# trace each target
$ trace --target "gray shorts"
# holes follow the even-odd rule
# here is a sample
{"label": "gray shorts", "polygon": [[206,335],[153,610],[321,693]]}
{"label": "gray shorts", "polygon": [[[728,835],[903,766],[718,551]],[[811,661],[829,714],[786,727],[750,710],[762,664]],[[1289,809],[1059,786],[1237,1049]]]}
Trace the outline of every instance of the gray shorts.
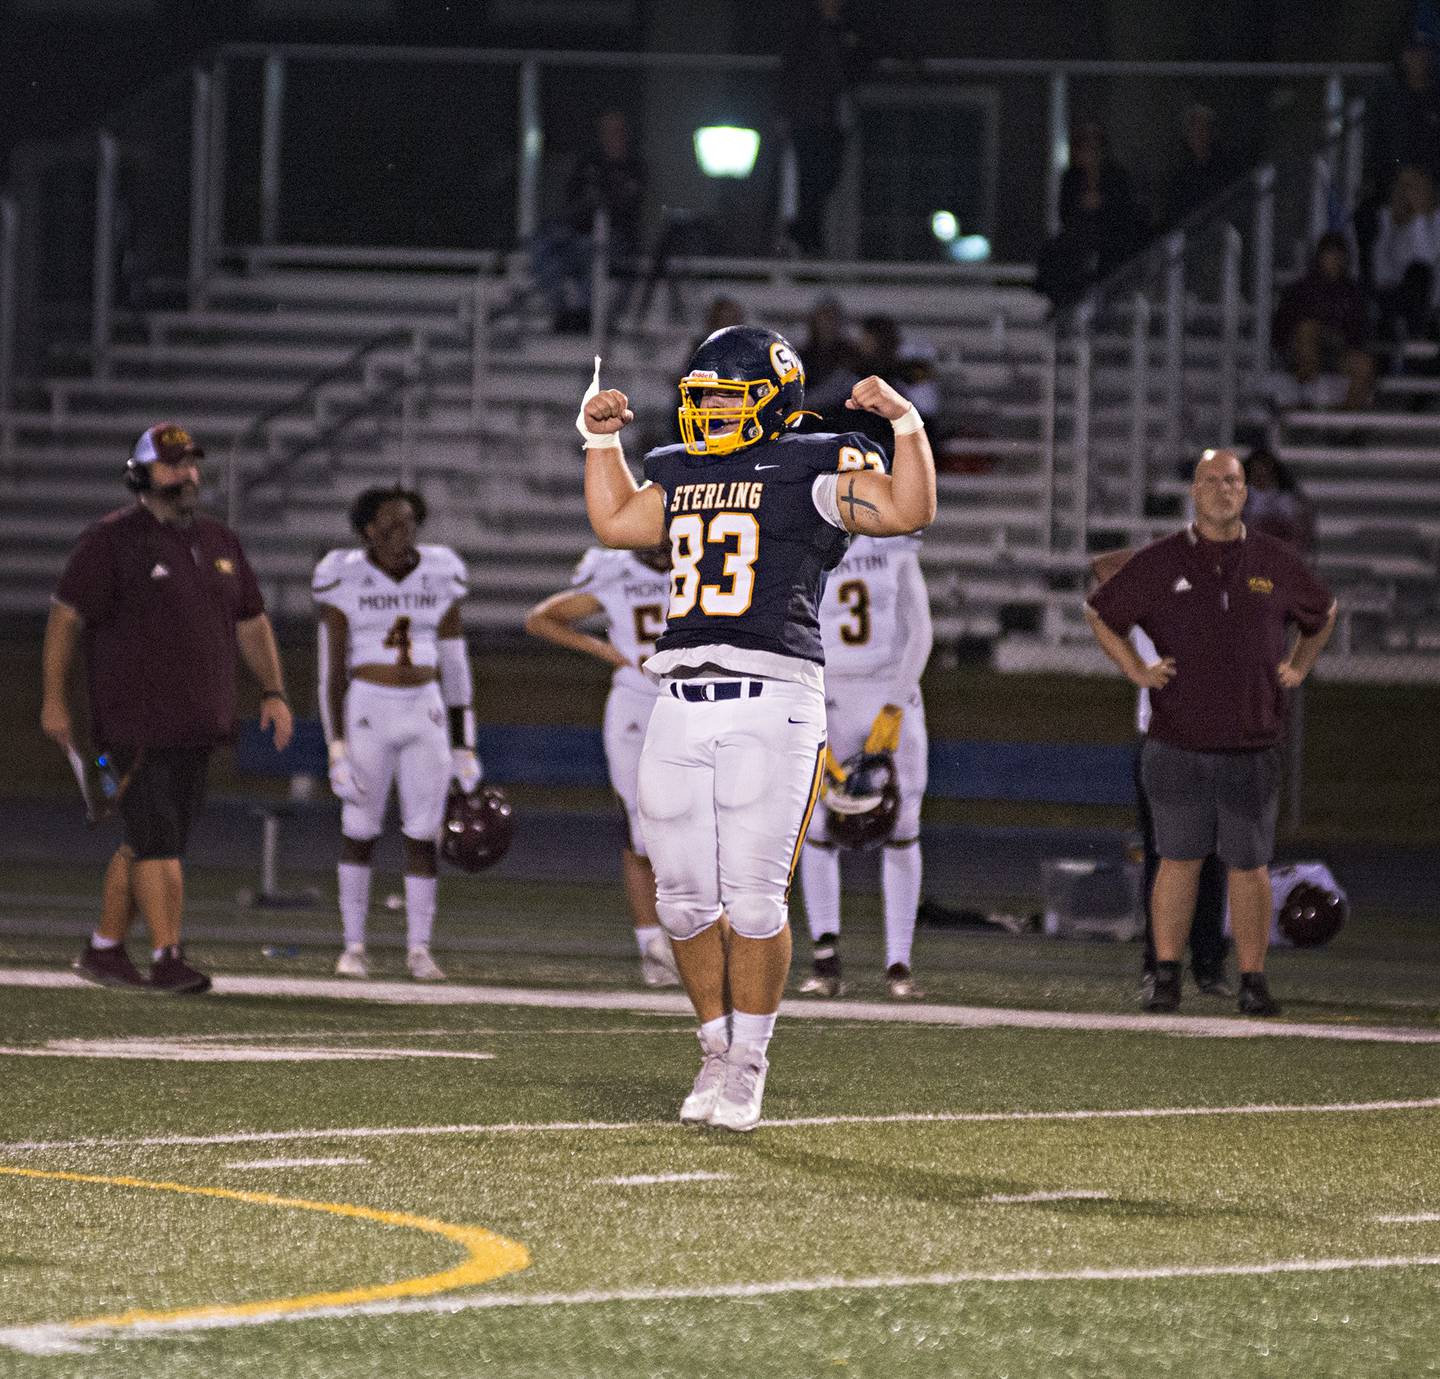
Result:
{"label": "gray shorts", "polygon": [[1195,752],[1147,738],[1142,750],[1141,777],[1153,818],[1157,850],[1161,857],[1176,860],[1200,860],[1215,852],[1230,869],[1248,870],[1268,865],[1272,858],[1284,750],[1279,746],[1248,752]]}

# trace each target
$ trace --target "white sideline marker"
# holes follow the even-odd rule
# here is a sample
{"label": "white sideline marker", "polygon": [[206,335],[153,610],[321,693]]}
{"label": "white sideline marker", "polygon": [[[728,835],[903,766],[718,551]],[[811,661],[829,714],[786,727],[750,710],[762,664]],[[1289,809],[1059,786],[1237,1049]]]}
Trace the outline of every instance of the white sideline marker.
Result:
{"label": "white sideline marker", "polygon": [[[981,1029],[1005,1028],[1078,1032],[1101,1031],[1168,1037],[1225,1038],[1293,1038],[1440,1045],[1440,1029],[1385,1025],[1358,1025],[1221,1017],[1053,1011],[922,1003],[899,1005],[854,1001],[812,1002],[787,998],[781,1005],[782,1017],[807,1022],[855,1021]],[[566,991],[453,983],[426,987],[400,982],[356,982],[338,978],[261,977],[221,974],[215,977],[211,1002],[232,995],[348,1000],[408,1006],[483,1005],[661,1014],[689,1019],[693,1012],[687,997],[678,994],[620,991]],[[94,990],[73,973],[46,969],[0,968],[0,986],[76,990]]]}
{"label": "white sideline marker", "polygon": [[592,1181],[598,1185],[629,1186],[643,1186],[676,1183],[729,1180],[734,1175],[722,1172],[694,1171],[693,1172],[664,1174],[643,1174],[596,1179]]}
{"label": "white sideline marker", "polygon": [[265,1159],[246,1161],[230,1161],[223,1166],[228,1169],[281,1169],[315,1167],[362,1166],[369,1164],[369,1159],[350,1157],[321,1157],[323,1158]]}

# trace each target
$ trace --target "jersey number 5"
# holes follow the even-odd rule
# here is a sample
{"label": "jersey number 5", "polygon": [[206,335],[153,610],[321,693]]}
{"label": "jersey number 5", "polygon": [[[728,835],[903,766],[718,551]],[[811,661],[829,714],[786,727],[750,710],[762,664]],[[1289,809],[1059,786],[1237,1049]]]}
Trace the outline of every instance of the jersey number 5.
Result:
{"label": "jersey number 5", "polygon": [[[676,518],[670,525],[672,553],[670,620],[685,616],[698,605],[707,616],[739,616],[748,611],[753,597],[755,578],[754,565],[759,553],[759,523],[750,513],[720,512],[711,519],[707,528],[697,513]],[[706,544],[726,547],[722,578],[729,583],[701,583],[699,564]]]}

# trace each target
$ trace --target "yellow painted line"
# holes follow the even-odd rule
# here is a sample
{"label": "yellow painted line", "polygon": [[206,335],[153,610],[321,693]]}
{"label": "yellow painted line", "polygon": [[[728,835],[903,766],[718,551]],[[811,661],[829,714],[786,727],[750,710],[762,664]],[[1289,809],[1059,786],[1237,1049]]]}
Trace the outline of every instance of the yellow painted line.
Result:
{"label": "yellow painted line", "polygon": [[176,1193],[367,1220],[441,1236],[464,1248],[467,1257],[449,1269],[396,1282],[238,1304],[224,1304],[168,1310],[133,1309],[120,1313],[75,1319],[58,1325],[72,1329],[119,1328],[142,1324],[253,1317],[262,1314],[291,1314],[311,1309],[425,1296],[484,1283],[528,1267],[530,1254],[524,1245],[480,1227],[458,1225],[407,1213],[387,1211],[353,1204],[318,1202],[263,1193],[147,1180],[137,1178],[0,1166],[0,1175]]}

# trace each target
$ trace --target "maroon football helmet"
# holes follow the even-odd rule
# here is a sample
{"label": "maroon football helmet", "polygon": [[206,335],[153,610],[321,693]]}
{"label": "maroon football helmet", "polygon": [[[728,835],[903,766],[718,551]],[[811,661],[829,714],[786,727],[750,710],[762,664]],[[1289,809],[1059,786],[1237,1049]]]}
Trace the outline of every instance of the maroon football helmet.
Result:
{"label": "maroon football helmet", "polygon": [[892,835],[897,820],[899,797],[895,764],[890,753],[861,753],[844,761],[845,779],[826,793],[828,838],[837,846],[854,850],[868,850],[883,845]]}
{"label": "maroon football helmet", "polygon": [[1339,932],[1347,916],[1348,906],[1344,898],[1326,887],[1310,882],[1301,882],[1290,890],[1277,916],[1278,928],[1295,947],[1314,947],[1324,945]]}
{"label": "maroon football helmet", "polygon": [[446,806],[440,845],[441,856],[453,866],[470,873],[481,871],[499,861],[509,849],[513,834],[512,806],[503,791],[493,785],[481,785],[468,795],[461,791],[457,783],[452,783]]}

